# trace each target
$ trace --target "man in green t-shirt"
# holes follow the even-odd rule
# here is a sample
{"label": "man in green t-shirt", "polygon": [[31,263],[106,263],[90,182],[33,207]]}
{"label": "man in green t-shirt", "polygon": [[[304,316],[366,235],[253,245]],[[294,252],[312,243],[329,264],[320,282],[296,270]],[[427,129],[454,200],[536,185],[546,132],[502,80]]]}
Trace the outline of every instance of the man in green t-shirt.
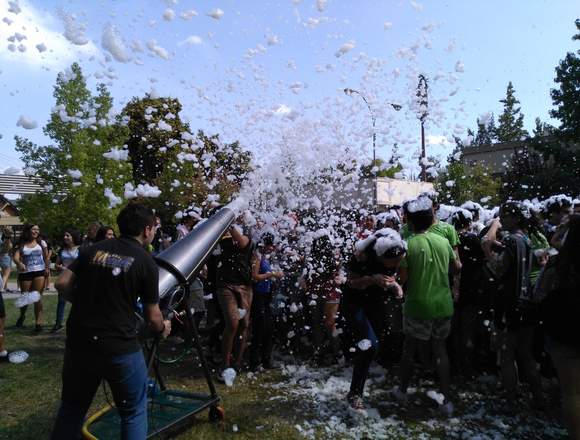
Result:
{"label": "man in green t-shirt", "polygon": [[[435,220],[429,228],[429,232],[435,233],[447,239],[457,255],[458,255],[457,250],[460,243],[459,237],[454,227],[450,224],[436,219],[436,213],[439,208],[437,193],[433,191],[420,194],[419,198],[429,198],[432,203],[432,209]],[[401,236],[407,241],[414,233],[409,226],[408,220],[407,222],[401,229]]]}
{"label": "man in green t-shirt", "polygon": [[425,362],[428,357],[430,341],[440,383],[440,388],[443,396],[437,400],[443,413],[452,414],[453,406],[449,400],[449,389],[450,373],[445,341],[449,334],[453,312],[453,302],[450,290],[448,272],[457,273],[461,270],[461,265],[448,240],[431,230],[434,220],[432,202],[426,197],[420,197],[406,205],[406,214],[413,233],[408,240],[408,252],[401,264],[400,273],[401,281],[406,283],[404,310],[404,329],[405,337],[400,376],[401,384],[396,396],[399,400],[405,400],[408,386],[411,377],[413,360],[417,352]]}

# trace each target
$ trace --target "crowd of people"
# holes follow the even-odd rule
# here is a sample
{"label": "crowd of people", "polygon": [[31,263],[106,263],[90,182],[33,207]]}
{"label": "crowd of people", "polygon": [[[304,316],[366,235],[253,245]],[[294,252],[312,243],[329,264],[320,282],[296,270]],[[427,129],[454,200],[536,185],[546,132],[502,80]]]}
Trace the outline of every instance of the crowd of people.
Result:
{"label": "crowd of people", "polygon": [[[404,406],[416,367],[421,367],[421,375],[437,375],[440,392],[434,396],[443,415],[454,413],[452,383],[471,379],[478,373],[499,374],[507,409],[516,404],[520,383],[527,382],[531,393],[530,407],[542,411],[545,407],[541,376],[556,376],[560,381],[565,419],[572,438],[580,438],[580,334],[575,326],[580,312],[580,200],[561,195],[539,202],[509,201],[490,211],[471,201],[459,207],[438,204],[437,193],[425,193],[412,200],[379,213],[354,214],[351,228],[341,228],[339,236],[327,228],[317,228],[316,216],[309,212],[290,212],[284,224],[257,220],[247,212],[226,232],[191,287],[188,301],[217,371],[218,380],[231,383],[237,372],[246,369],[256,372],[277,368],[275,360],[290,356],[319,365],[352,365],[351,387],[346,399],[354,410],[364,409],[364,387],[373,360],[388,368],[398,367],[398,385],[391,394]],[[24,326],[27,305],[34,304],[35,332],[43,331],[42,295],[48,283],[52,252],[56,252],[55,270],[65,274],[60,286],[56,317],[52,332],[60,332],[65,318],[66,272],[85,278],[91,269],[78,269],[96,260],[103,269],[130,273],[128,261],[145,258],[123,241],[131,235],[150,258],[188,235],[204,218],[200,209],[188,209],[176,229],[163,228],[159,218],[139,207],[137,225],[131,228],[121,214],[118,228],[91,224],[83,238],[75,229],[65,229],[59,247],[52,247],[43,239],[38,225],[25,225],[18,242],[5,230],[0,249],[3,286],[7,286],[10,268],[16,265],[22,306],[15,326]],[[99,302],[98,291],[90,294],[93,303],[73,304],[67,337],[80,343],[81,339],[70,332],[85,325],[77,318]],[[155,332],[178,339],[179,329],[149,310],[147,322],[155,322]],[[159,299],[132,276],[132,299],[154,304]],[[82,419],[88,407],[86,395],[80,413],[68,405],[65,390],[59,419]],[[1,309],[0,356],[7,356],[4,333],[5,312]],[[141,267],[138,278],[156,286],[156,278]],[[105,332],[112,345],[123,348],[114,335]],[[66,351],[65,370],[76,362]],[[155,272],[148,259],[143,265]],[[94,322],[94,328],[110,325]],[[122,233],[116,240],[115,228]],[[129,256],[112,259],[116,254]]]}

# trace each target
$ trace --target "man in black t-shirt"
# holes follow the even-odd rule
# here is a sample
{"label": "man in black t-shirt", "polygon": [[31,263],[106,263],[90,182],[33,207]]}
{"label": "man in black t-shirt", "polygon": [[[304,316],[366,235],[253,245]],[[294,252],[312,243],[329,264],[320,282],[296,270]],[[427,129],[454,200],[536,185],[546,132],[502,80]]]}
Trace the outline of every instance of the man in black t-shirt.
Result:
{"label": "man in black t-shirt", "polygon": [[166,338],[170,331],[170,321],[164,321],[158,303],[158,267],[143,247],[150,244],[155,234],[154,215],[150,209],[138,204],[130,204],[123,209],[116,219],[122,236],[118,239],[106,240],[81,250],[78,258],[61,275],[54,285],[72,304],[67,326],[66,350],[64,359],[61,404],[52,436],[54,440],[80,439],[82,425],[87,411],[103,378],[108,382],[121,418],[122,439],[145,439],[147,434],[147,367],[137,338],[140,320],[136,314],[139,300],[143,306],[143,313],[151,332]]}

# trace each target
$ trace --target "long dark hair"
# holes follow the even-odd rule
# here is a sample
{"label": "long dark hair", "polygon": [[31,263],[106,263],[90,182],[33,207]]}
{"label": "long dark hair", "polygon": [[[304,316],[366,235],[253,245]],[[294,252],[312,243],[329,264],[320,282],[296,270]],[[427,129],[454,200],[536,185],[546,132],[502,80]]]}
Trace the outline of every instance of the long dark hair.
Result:
{"label": "long dark hair", "polygon": [[[73,245],[78,246],[81,244],[81,236],[80,232],[73,228],[68,228],[66,229],[65,229],[63,234],[64,236],[64,233],[69,233],[67,234],[71,235],[73,241]],[[64,247],[64,243],[63,241],[63,245]]]}
{"label": "long dark hair", "polygon": [[[23,245],[33,240],[32,235],[32,231],[31,231],[34,226],[39,226],[36,224],[25,224],[23,227],[22,233],[20,239],[20,245]],[[40,240],[40,236],[37,241],[38,243]]]}
{"label": "long dark hair", "polygon": [[112,230],[114,233],[114,229],[110,226],[108,226],[104,225],[106,226],[101,226],[97,232],[96,236],[95,237],[95,242],[99,242],[104,240],[106,239],[106,235],[109,230]]}
{"label": "long dark hair", "polygon": [[565,286],[580,286],[580,214],[575,214],[569,217],[567,236],[558,256],[557,271],[560,282]]}

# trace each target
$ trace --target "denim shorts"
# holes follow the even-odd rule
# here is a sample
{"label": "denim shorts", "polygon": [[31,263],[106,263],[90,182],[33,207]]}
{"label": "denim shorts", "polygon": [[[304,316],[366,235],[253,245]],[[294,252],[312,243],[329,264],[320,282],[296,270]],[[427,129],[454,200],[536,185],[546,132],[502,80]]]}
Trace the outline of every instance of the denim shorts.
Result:
{"label": "denim shorts", "polygon": [[0,257],[0,268],[3,269],[10,268],[11,266],[11,258],[9,254],[1,254]]}

